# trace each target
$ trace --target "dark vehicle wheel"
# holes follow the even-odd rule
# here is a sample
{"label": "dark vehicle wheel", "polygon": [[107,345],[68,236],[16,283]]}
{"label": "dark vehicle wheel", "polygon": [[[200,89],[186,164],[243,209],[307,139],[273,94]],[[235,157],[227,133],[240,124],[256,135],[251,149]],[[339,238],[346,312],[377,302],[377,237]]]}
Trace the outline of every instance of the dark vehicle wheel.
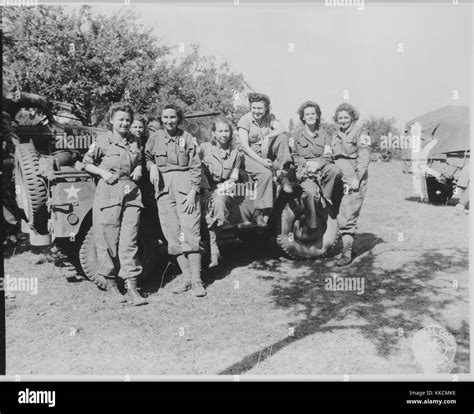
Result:
{"label": "dark vehicle wheel", "polygon": [[96,274],[98,267],[97,251],[96,249],[94,237],[93,229],[91,226],[82,241],[79,252],[79,260],[83,271],[85,276],[90,280],[96,284],[99,288],[104,290],[107,289],[107,280],[103,277]]}
{"label": "dark vehicle wheel", "polygon": [[48,230],[47,226],[48,220],[48,214],[46,202],[47,200],[47,191],[45,183],[38,174],[39,166],[39,155],[32,143],[23,143],[17,145],[15,155],[15,190],[17,203],[31,229],[37,233],[43,235],[48,234]]}
{"label": "dark vehicle wheel", "polygon": [[337,220],[337,216],[331,206],[322,207],[320,202],[316,211],[317,217],[317,225],[316,229],[311,229],[306,225],[303,201],[298,198],[290,201],[283,209],[281,216],[280,233],[277,237],[277,242],[284,255],[297,260],[309,260],[323,258],[336,243],[339,235]]}
{"label": "dark vehicle wheel", "polygon": [[427,197],[430,202],[434,204],[445,204],[448,200],[452,198],[454,190],[452,181],[448,181],[445,185],[437,181],[436,178],[430,176],[426,178],[426,185]]}
{"label": "dark vehicle wheel", "polygon": [[[93,231],[93,227],[90,227],[83,239],[79,251],[79,262],[86,277],[97,285],[101,289],[107,289],[107,280],[103,277],[97,275],[98,263],[97,253]],[[149,240],[146,241],[139,237],[138,244],[139,250],[138,252],[143,269],[141,278],[145,279],[153,276],[153,271],[158,262],[158,252],[159,246],[155,241]]]}

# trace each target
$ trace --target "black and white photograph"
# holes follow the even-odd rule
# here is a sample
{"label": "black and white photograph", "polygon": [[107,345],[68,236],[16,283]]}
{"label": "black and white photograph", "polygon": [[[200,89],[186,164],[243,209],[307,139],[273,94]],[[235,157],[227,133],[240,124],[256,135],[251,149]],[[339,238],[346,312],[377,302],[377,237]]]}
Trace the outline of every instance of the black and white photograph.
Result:
{"label": "black and white photograph", "polygon": [[[3,274],[0,292],[4,299],[5,381],[99,379],[118,381],[206,378],[231,381],[280,379],[348,382],[366,380],[472,380],[470,326],[472,311],[470,276],[470,151],[473,86],[473,3],[457,0],[408,2],[356,0],[287,1],[143,2],[136,0],[97,3],[2,0],[2,23]],[[424,404],[455,405],[453,394],[439,397],[414,394],[406,399],[433,399]]]}

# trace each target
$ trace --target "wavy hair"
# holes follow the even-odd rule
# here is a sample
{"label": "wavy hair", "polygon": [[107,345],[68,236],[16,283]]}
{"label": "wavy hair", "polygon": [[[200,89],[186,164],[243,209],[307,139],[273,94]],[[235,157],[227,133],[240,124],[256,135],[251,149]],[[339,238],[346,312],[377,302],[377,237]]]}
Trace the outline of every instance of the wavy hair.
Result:
{"label": "wavy hair", "polygon": [[357,122],[359,119],[360,114],[358,110],[353,106],[351,104],[345,103],[341,103],[336,109],[335,113],[333,117],[334,122],[338,123],[337,122],[338,113],[342,111],[344,111],[348,112],[351,117],[352,121],[353,122]]}
{"label": "wavy hair", "polygon": [[307,101],[302,104],[299,106],[298,111],[299,117],[302,123],[305,124],[304,117],[304,113],[305,109],[310,108],[315,108],[316,113],[317,117],[316,124],[316,129],[319,129],[321,121],[321,115],[322,113],[320,107],[316,102],[311,101]]}
{"label": "wavy hair", "polygon": [[112,131],[112,127],[110,122],[112,119],[115,113],[121,111],[128,113],[131,117],[131,123],[133,123],[134,119],[134,111],[131,105],[130,105],[126,103],[119,102],[117,102],[112,104],[104,119],[106,126]]}
{"label": "wavy hair", "polygon": [[260,93],[256,93],[254,92],[249,94],[248,98],[249,102],[250,105],[255,102],[261,102],[263,101],[266,107],[266,115],[270,113],[270,107],[271,103],[270,99],[267,95]]}

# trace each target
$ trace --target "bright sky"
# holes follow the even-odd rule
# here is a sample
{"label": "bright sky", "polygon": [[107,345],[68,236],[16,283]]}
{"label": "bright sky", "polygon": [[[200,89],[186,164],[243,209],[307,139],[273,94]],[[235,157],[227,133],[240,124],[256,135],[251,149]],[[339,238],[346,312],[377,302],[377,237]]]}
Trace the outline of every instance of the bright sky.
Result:
{"label": "bright sky", "polygon": [[[362,119],[372,115],[398,118],[398,126],[419,115],[446,105],[471,105],[473,39],[472,23],[473,15],[472,3],[453,5],[450,0],[442,4],[428,3],[381,4],[365,3],[363,11],[353,7],[328,7],[323,3],[292,4],[288,3],[250,4],[241,0],[237,6],[231,1],[227,4],[158,4],[135,3],[131,0],[131,7],[141,16],[139,21],[152,30],[168,46],[184,43],[187,52],[192,44],[200,44],[202,53],[216,56],[219,61],[228,61],[233,71],[243,73],[247,81],[256,91],[268,94],[272,101],[272,111],[287,126],[290,118],[296,118],[295,112],[300,103],[306,100],[314,100],[320,104],[326,120],[330,119],[337,105],[343,101],[344,90],[350,95],[348,101],[360,109]],[[104,14],[114,11],[119,7],[109,4],[94,7]]]}

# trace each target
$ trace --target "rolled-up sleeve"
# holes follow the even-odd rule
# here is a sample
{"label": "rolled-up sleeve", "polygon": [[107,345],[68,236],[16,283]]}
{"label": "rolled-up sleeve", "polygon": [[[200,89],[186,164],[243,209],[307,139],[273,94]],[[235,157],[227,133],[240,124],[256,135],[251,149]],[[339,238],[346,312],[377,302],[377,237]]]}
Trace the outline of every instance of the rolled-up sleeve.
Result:
{"label": "rolled-up sleeve", "polygon": [[96,141],[93,142],[84,156],[82,162],[83,165],[94,165],[98,166],[101,163],[103,155],[104,155],[101,147],[100,142],[101,141],[99,137],[97,137]]}
{"label": "rolled-up sleeve", "polygon": [[241,128],[247,131],[248,133],[250,130],[250,119],[249,114],[245,114],[247,115],[242,116],[238,122],[237,127],[239,129]]}

